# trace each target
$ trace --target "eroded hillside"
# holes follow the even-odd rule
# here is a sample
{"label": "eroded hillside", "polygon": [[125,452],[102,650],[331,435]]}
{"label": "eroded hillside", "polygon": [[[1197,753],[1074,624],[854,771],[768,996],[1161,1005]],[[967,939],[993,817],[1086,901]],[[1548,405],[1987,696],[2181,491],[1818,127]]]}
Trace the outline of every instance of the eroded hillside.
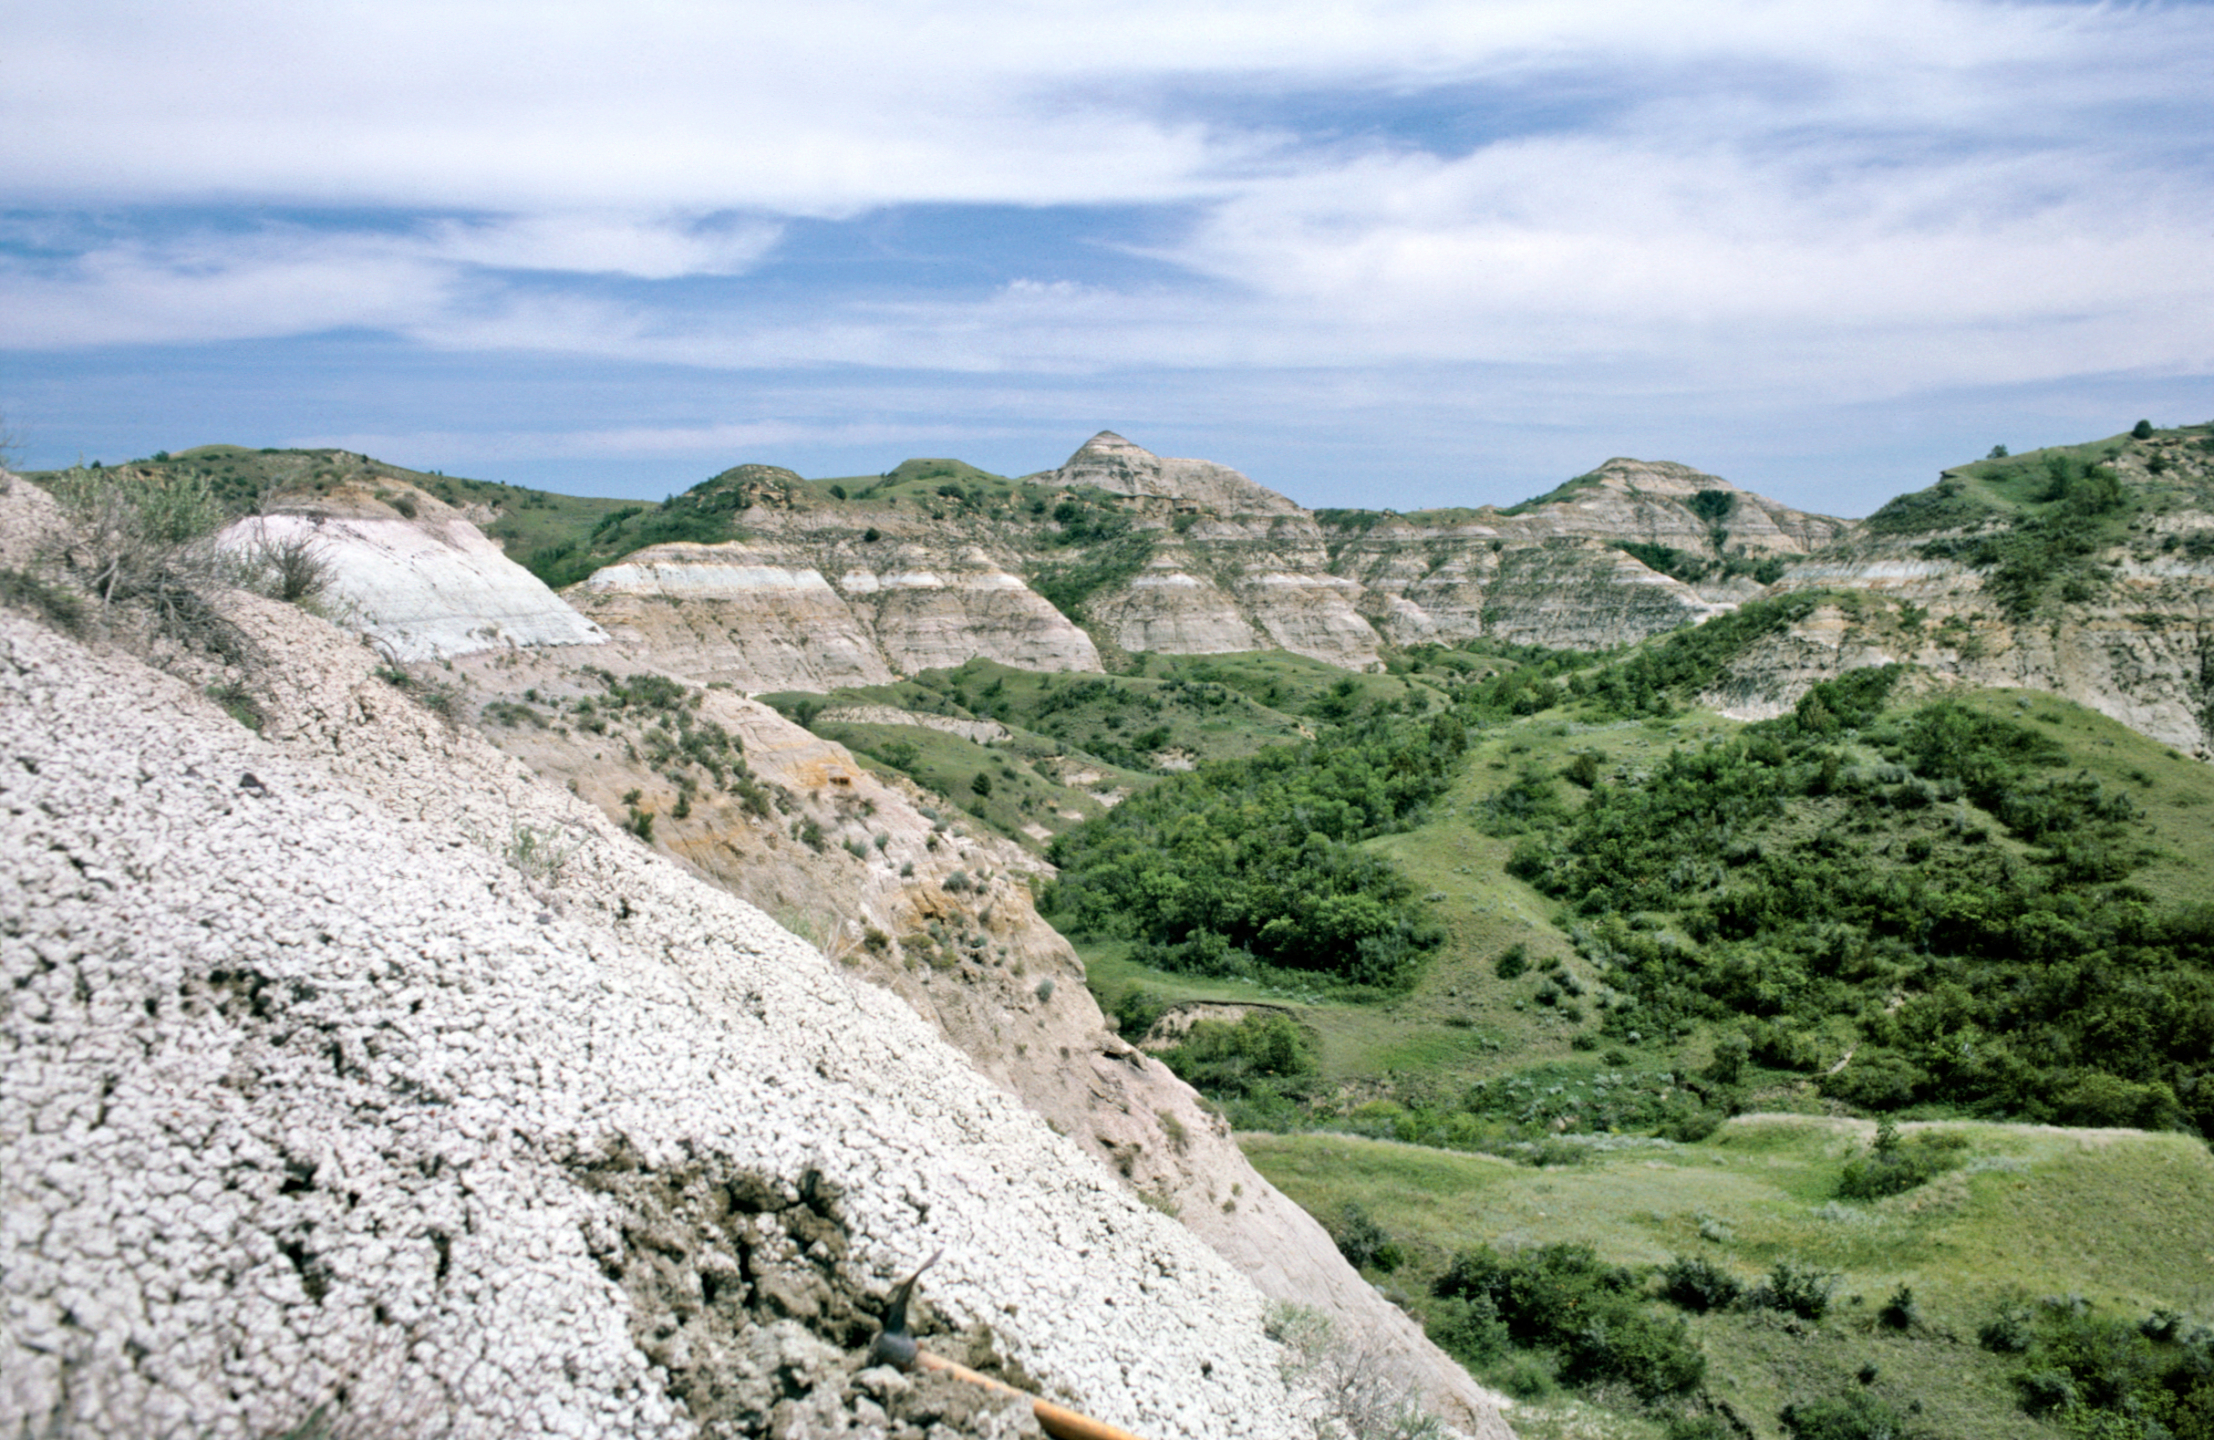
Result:
{"label": "eroded hillside", "polygon": [[2214,636],[2208,619],[2214,594],[2214,432],[2202,425],[1988,460],[1949,470],[1935,487],[1895,499],[1837,543],[1794,564],[1775,586],[1776,592],[1840,591],[1800,623],[1780,631],[1736,662],[1709,699],[1748,719],[1782,712],[1814,682],[1866,664],[1901,660],[1970,684],[2020,687],[2060,694],[2193,756],[2214,755]]}
{"label": "eroded hillside", "polygon": [[[841,751],[730,691],[698,689],[622,660],[610,645],[537,650],[482,628],[459,629],[461,661],[404,668],[347,586],[367,573],[374,593],[441,593],[449,553],[376,544],[324,514],[317,553],[342,552],[325,600],[378,647],[366,648],[295,612],[237,597],[230,671],[209,676],[209,690],[281,749],[508,862],[547,924],[561,919],[610,836],[624,856],[662,855],[725,890],[756,899],[862,977],[897,993],[942,1035],[970,1048],[969,1062],[1101,1163],[1092,1173],[1173,1214],[1274,1293],[1330,1312],[1347,1349],[1479,1431],[1496,1425],[1490,1401],[1347,1268],[1319,1227],[1246,1166],[1223,1128],[1167,1070],[1120,1043],[1104,1024],[1068,945],[1035,917],[1026,880],[1035,867],[1020,850],[925,814],[917,793],[881,782]],[[53,553],[53,505],[22,485],[11,494],[9,570],[57,623],[84,624],[81,603],[36,574]],[[597,896],[593,905],[624,925],[659,898]],[[270,544],[266,518],[235,527],[225,542],[242,553]],[[394,514],[387,525],[418,524],[429,496],[395,490]],[[531,769],[491,760],[469,721],[502,739]],[[500,582],[523,590],[537,583],[502,558]],[[316,503],[297,497],[289,513],[312,527]],[[581,824],[580,798],[606,817]],[[566,609],[538,586],[545,608]]]}

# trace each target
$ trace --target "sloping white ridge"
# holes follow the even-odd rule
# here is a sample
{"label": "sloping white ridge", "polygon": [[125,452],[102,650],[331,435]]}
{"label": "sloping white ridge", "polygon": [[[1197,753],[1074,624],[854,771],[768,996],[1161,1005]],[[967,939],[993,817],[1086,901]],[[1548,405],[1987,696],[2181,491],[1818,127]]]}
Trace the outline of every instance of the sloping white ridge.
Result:
{"label": "sloping white ridge", "polygon": [[245,519],[227,529],[219,542],[232,547],[303,540],[313,543],[332,570],[331,593],[352,610],[348,622],[375,638],[396,660],[418,661],[512,646],[598,644],[609,637],[466,520],[452,515],[419,519],[276,514]]}
{"label": "sloping white ridge", "polygon": [[[370,676],[362,647],[292,611],[243,600],[293,688],[259,739],[178,681],[0,613],[0,1433],[250,1436],[291,1428],[344,1383],[427,1417],[421,1432],[468,1436],[678,1436],[694,1431],[628,1333],[625,1293],[596,1266],[590,1236],[618,1223],[611,1199],[582,1181],[584,1167],[617,1152],[650,1169],[708,1165],[766,1176],[795,1193],[810,1172],[836,1189],[860,1278],[879,1286],[942,1246],[928,1293],[953,1323],[989,1322],[1013,1358],[1099,1416],[1160,1440],[1312,1433],[1282,1384],[1258,1292],[1183,1228],[1137,1203],[1068,1142],[981,1077],[896,997],[853,981],[745,903],[693,879],[471,737],[450,733]],[[496,853],[520,825],[578,846],[557,892],[534,892]]]}

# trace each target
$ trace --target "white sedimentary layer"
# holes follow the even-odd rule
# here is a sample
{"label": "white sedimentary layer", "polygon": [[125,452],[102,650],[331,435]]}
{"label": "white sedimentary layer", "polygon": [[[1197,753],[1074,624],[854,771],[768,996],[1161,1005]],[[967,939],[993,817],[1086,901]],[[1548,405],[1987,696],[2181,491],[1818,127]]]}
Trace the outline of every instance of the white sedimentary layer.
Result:
{"label": "white sedimentary layer", "polygon": [[312,545],[331,570],[331,596],[352,610],[351,622],[374,637],[398,660],[414,661],[514,646],[593,644],[606,641],[606,634],[503,552],[466,519],[448,513],[418,519],[292,514],[257,516],[238,522],[225,531],[220,542],[233,548],[301,541]]}
{"label": "white sedimentary layer", "polygon": [[[0,1056],[0,1432],[258,1437],[292,1426],[345,1385],[354,1417],[462,1435],[682,1436],[692,1429],[628,1334],[625,1293],[596,1266],[591,1239],[619,1223],[612,1200],[583,1183],[587,1167],[621,1153],[652,1171],[708,1164],[759,1173],[792,1193],[810,1172],[835,1186],[861,1277],[878,1286],[943,1245],[930,1296],[954,1323],[988,1322],[1023,1365],[1100,1416],[1156,1437],[1301,1434],[1253,1288],[1181,1228],[1134,1201],[1070,1144],[983,1079],[894,997],[853,982],[753,909],[653,857],[594,812],[367,678],[279,702],[278,743],[249,734],[186,685],[0,612]],[[495,855],[522,828],[576,845],[559,893],[535,892]]]}
{"label": "white sedimentary layer", "polygon": [[726,681],[749,690],[821,690],[878,683],[926,668],[956,666],[978,657],[1042,671],[1101,669],[1092,640],[1014,575],[974,550],[919,565],[898,561],[882,570],[834,565],[835,586],[820,567],[798,562],[791,547],[765,539],[721,545],[664,545],[597,572],[571,592],[637,655],[666,670],[702,681]]}

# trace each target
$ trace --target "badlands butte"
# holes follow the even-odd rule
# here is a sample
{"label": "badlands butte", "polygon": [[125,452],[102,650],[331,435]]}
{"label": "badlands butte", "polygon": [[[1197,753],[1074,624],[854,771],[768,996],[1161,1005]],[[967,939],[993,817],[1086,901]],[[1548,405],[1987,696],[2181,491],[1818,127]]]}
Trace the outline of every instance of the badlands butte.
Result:
{"label": "badlands butte", "polygon": [[[1479,908],[1415,947],[1484,953],[1481,968],[1413,959],[1365,992],[1301,991],[1264,966],[1176,981],[1094,923],[1082,957],[1038,905],[1102,818],[1185,771],[1306,740],[1357,712],[1444,724],[1502,682],[1501,739],[1453,748],[1438,783],[1453,805],[1553,756],[1593,795],[1658,763],[1624,749],[1698,726],[1830,713],[1831,683],[1877,673],[1902,694],[2038,697],[2197,777],[2214,737],[2214,431],[2143,427],[2104,441],[1964,464],[1862,520],[1803,513],[1681,464],[1616,458],[1522,505],[1417,512],[1309,510],[1222,464],[1162,457],[1103,431],[1056,468],[1016,479],[933,458],[835,480],[742,463],[658,504],[588,499],[412,471],[346,452],[206,447],[95,471],[0,478],[0,726],[10,882],[1,918],[2,1429],[15,1435],[1032,1434],[1028,1413],[864,1364],[893,1284],[925,1260],[923,1343],[1150,1437],[1477,1434],[1590,1423],[1618,1435],[1811,1435],[1829,1384],[1707,1332],[1712,1383],[1614,1376],[1563,1421],[1551,1379],[1498,1395],[1432,1342],[1328,1180],[1294,1203],[1240,1152],[1236,1082],[1201,1096],[1174,1071],[1201,1035],[1284,1016],[1342,1061],[1309,1105],[1378,1135],[1431,1104],[1410,1029],[1482,1052],[1452,1083],[1598,1051],[1560,996],[1614,995],[1591,971],[1606,950],[1548,912],[1542,876],[1481,851],[1378,851]],[[1832,1123],[1831,1162],[1874,1102],[1818,1078],[1860,1075],[1844,1042],[1754,1097]],[[2127,1116],[2068,1101],[2042,1118],[2190,1129],[2214,1099],[2164,1060]],[[1998,1378],[1930,1402],[1962,1435],[2036,1424]],[[1645,685],[1644,721],[1574,722],[1555,709],[1608,673]],[[216,563],[145,517],[205,502],[225,510]],[[1691,1063],[1726,1071],[1728,1043],[1686,1023],[1659,1094]],[[1458,1245],[1557,1239],[1524,1215]],[[1574,1384],[1580,1341],[1545,1362]],[[1504,988],[1525,965],[1553,999]],[[2214,1305],[2196,1279],[2166,1301]]]}

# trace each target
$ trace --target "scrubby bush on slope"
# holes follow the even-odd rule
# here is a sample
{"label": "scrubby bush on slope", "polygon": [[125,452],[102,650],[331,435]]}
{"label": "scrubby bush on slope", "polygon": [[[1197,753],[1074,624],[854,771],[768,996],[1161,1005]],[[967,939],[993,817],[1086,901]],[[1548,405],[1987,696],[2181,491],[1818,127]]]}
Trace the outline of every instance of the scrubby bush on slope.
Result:
{"label": "scrubby bush on slope", "polygon": [[[1509,868],[1566,907],[1584,950],[1616,993],[1603,1022],[1609,1035],[1671,1036],[1700,1021],[1755,1016],[1762,1061],[1811,1070],[1819,1052],[1808,1031],[1829,1016],[1851,1021],[1863,1038],[1850,1063],[1819,1078],[1825,1094],[1873,1110],[1944,1101],[1981,1113],[2094,1124],[2214,1125],[2214,910],[2156,911],[2146,893],[2123,882],[2145,856],[2131,828],[2142,814],[2132,798],[2084,773],[2059,773],[2060,747],[2030,727],[1944,699],[1879,722],[1887,671],[1869,671],[1812,690],[1792,716],[1750,727],[1729,742],[1675,751],[1642,783],[1599,785],[1572,819],[1544,814],[1516,847]],[[1869,765],[1839,748],[1846,728],[1882,759]],[[2032,850],[1992,843],[1994,822]],[[1666,913],[1668,927],[1631,919]]]}

